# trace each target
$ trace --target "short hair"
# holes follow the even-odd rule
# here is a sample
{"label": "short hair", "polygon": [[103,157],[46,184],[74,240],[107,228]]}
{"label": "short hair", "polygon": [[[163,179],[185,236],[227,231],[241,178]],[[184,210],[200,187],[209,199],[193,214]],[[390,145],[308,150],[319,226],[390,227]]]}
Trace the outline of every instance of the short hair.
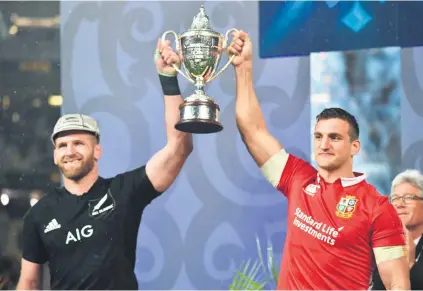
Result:
{"label": "short hair", "polygon": [[326,109],[325,109],[318,115],[316,117],[317,122],[321,120],[336,119],[340,119],[346,121],[349,125],[350,127],[349,134],[351,141],[355,140],[359,138],[359,126],[354,116],[345,110],[340,108],[328,108]]}
{"label": "short hair", "polygon": [[391,194],[392,196],[393,189],[397,186],[404,183],[407,183],[420,190],[420,195],[422,195],[423,187],[423,176],[418,170],[412,169],[408,169],[400,173],[393,179],[391,189]]}

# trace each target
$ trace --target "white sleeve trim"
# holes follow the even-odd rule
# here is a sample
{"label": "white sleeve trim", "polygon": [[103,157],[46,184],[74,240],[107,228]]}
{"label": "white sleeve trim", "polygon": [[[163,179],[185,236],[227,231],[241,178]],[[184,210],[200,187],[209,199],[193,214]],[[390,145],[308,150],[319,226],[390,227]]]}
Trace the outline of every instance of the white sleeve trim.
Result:
{"label": "white sleeve trim", "polygon": [[287,162],[289,155],[285,150],[286,149],[282,149],[282,150],[273,155],[267,162],[260,167],[261,171],[268,181],[276,188],[278,185],[283,171]]}

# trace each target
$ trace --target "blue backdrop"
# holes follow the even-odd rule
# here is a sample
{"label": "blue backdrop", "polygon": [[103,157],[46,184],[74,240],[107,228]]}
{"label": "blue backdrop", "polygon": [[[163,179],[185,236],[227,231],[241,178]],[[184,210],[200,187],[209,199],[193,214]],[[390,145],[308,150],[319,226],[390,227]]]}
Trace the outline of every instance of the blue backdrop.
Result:
{"label": "blue backdrop", "polygon": [[[153,53],[158,39],[168,28],[183,33],[189,26],[203,3],[213,28],[222,33],[233,27],[249,32],[254,43],[254,82],[270,131],[291,152],[309,160],[310,152],[310,101],[310,63],[308,55],[311,47],[300,42],[316,32],[309,31],[304,38],[297,35],[305,32],[300,24],[288,28],[290,40],[274,44],[277,53],[306,55],[301,57],[281,58],[267,60],[259,58],[259,42],[263,43],[258,11],[263,12],[263,6],[255,1],[236,2],[224,1],[187,2],[169,1],[61,1],[61,15],[62,89],[64,96],[63,113],[79,112],[92,115],[99,120],[102,132],[103,157],[100,162],[101,176],[111,176],[146,163],[151,156],[165,145],[164,109],[162,97],[153,61]],[[235,269],[242,261],[256,256],[255,235],[264,242],[270,239],[275,248],[275,256],[280,259],[285,235],[286,200],[265,181],[242,143],[235,124],[234,109],[235,87],[233,70],[231,68],[206,88],[222,108],[223,131],[217,134],[194,136],[194,151],[174,185],[147,208],[141,224],[138,240],[136,272],[141,289],[227,289]],[[415,126],[422,123],[422,68],[423,58],[422,49],[402,50],[403,99],[401,108],[403,116],[401,142],[405,165],[414,166],[421,161],[423,128]],[[184,97],[190,94],[194,88],[180,77]],[[337,32],[329,20],[320,24],[334,36]],[[272,45],[261,49],[262,55],[273,56]],[[280,33],[276,31],[269,39],[278,39]],[[342,7],[336,1],[331,4],[323,3],[318,5],[332,5]],[[325,49],[339,49],[333,44]],[[311,14],[313,6],[305,6]],[[323,34],[315,34],[316,42]],[[295,46],[286,45],[296,40]]]}
{"label": "blue backdrop", "polygon": [[260,57],[274,57],[298,55],[307,55],[312,52],[352,50],[393,46],[407,47],[423,45],[423,35],[420,31],[421,23],[421,18],[423,14],[423,2],[419,1],[259,1],[259,7],[260,21],[259,25],[260,39]]}
{"label": "blue backdrop", "polygon": [[[270,130],[290,150],[303,157],[309,156],[309,58],[282,59],[267,61],[258,57],[258,4],[254,2],[236,2],[218,1],[200,2],[92,1],[86,2],[62,1],[61,6],[62,24],[62,85],[64,97],[63,113],[82,112],[98,118],[101,128],[104,154],[100,162],[101,175],[108,176],[142,165],[165,144],[164,110],[162,96],[153,60],[153,53],[158,39],[164,31],[171,29],[181,33],[187,29],[203,3],[210,18],[212,27],[223,34],[232,27],[248,31],[254,41],[254,76],[256,87]],[[231,66],[223,75],[208,86],[208,93],[216,99],[222,110],[221,118],[225,129],[217,134],[195,136],[194,151],[176,182],[164,195],[152,203],[145,212],[139,234],[136,271],[142,289],[226,289],[241,261],[256,256],[255,235],[259,236],[264,245],[267,239],[272,241],[276,249],[276,257],[280,259],[285,233],[285,199],[266,182],[242,143],[235,124],[235,87],[233,70]],[[183,95],[187,96],[193,92],[193,87],[180,78]]]}

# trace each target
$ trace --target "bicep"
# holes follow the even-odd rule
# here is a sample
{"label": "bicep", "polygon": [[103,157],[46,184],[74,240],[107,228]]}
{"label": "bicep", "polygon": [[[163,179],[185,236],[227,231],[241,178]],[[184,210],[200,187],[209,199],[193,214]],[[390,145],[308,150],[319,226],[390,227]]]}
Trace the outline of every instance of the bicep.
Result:
{"label": "bicep", "polygon": [[168,188],[174,181],[180,172],[186,160],[187,155],[179,153],[176,151],[172,150],[172,147],[166,146],[158,152],[147,162],[146,167],[146,173],[153,186],[157,191],[161,193],[168,189]]}
{"label": "bicep", "polygon": [[40,276],[42,265],[28,261],[29,260],[22,259],[21,262],[21,272],[20,277],[17,288],[19,290],[26,290],[31,289],[33,290],[39,288],[40,278]]}
{"label": "bicep", "polygon": [[280,144],[278,140],[271,135],[267,130],[260,130],[255,132],[247,137],[243,137],[243,140],[247,147],[247,149],[254,160],[259,167],[262,167],[270,158],[283,149],[282,145]]}

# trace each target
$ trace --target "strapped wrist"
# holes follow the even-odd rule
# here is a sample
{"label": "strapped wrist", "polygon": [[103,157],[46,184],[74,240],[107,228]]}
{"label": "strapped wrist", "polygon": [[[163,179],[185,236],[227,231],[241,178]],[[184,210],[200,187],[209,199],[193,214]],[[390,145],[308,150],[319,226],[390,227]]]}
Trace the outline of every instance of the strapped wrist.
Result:
{"label": "strapped wrist", "polygon": [[171,76],[160,74],[159,73],[159,78],[162,89],[164,95],[168,95],[172,96],[177,95],[181,95],[177,77],[175,74],[175,76]]}

